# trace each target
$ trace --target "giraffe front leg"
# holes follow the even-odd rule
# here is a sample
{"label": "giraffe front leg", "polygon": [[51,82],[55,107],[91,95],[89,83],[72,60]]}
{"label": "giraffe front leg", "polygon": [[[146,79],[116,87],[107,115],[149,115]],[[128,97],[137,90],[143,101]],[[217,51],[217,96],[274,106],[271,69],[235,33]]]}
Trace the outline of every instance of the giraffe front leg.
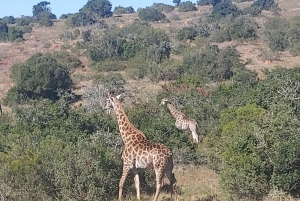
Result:
{"label": "giraffe front leg", "polygon": [[133,170],[134,176],[135,174],[134,179],[135,186],[136,188],[137,200],[140,200],[140,182],[138,173],[137,169],[134,168]]}
{"label": "giraffe front leg", "polygon": [[123,200],[122,199],[122,194],[124,183],[128,174],[129,170],[130,170],[130,166],[124,165],[123,164],[123,169],[121,178],[119,184],[119,201]]}

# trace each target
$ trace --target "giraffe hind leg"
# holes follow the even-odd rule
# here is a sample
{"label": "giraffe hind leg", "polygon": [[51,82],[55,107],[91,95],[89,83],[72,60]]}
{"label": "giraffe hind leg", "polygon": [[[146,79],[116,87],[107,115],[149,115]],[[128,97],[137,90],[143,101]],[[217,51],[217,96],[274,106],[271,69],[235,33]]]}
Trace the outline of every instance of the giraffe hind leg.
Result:
{"label": "giraffe hind leg", "polygon": [[138,172],[136,168],[135,169],[134,167],[133,172],[135,176],[134,175],[134,180],[136,191],[137,200],[140,200],[140,182]]}
{"label": "giraffe hind leg", "polygon": [[171,196],[171,201],[173,197],[173,193],[174,194],[175,198],[175,200],[178,200],[177,189],[176,187],[177,181],[173,172],[173,160],[171,156],[168,158],[168,162],[167,165],[165,169],[165,173],[170,183],[170,189],[169,189]]}
{"label": "giraffe hind leg", "polygon": [[153,201],[157,201],[158,199],[158,198],[160,191],[162,180],[163,174],[163,170],[160,168],[156,169],[155,168],[156,180],[156,191],[155,196]]}
{"label": "giraffe hind leg", "polygon": [[193,141],[197,143],[199,142],[198,138],[199,138],[197,133],[193,132],[192,131]]}

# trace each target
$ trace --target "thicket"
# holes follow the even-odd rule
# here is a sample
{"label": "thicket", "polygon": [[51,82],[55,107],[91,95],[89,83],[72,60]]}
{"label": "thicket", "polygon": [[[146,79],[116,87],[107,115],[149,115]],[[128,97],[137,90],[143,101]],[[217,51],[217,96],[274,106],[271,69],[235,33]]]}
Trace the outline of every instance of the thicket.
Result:
{"label": "thicket", "polygon": [[166,16],[162,13],[163,12],[153,7],[148,7],[140,10],[139,9],[138,15],[140,20],[152,22],[158,21],[166,19]]}
{"label": "thicket", "polygon": [[181,2],[178,7],[178,11],[180,12],[184,12],[193,11],[197,10],[197,7],[196,9],[195,4],[190,1],[184,1],[186,2]]}
{"label": "thicket", "polygon": [[272,12],[276,13],[281,10],[278,8],[278,4],[273,0],[258,0],[254,2],[250,6],[243,9],[242,12],[247,15],[256,16],[260,14],[264,10],[272,11]]}
{"label": "thicket", "polygon": [[4,41],[9,41],[13,42],[18,39],[19,40],[23,40],[23,34],[24,32],[19,27],[9,26],[8,26],[6,22],[2,20],[0,20],[0,41],[6,42]]}
{"label": "thicket", "polygon": [[[291,70],[281,69],[275,70],[267,74],[266,79],[252,86],[231,84],[227,86],[221,85],[212,101],[214,105],[221,107],[220,124],[208,135],[206,143],[214,150],[209,160],[209,164],[219,171],[223,187],[229,195],[230,199],[235,200],[259,200],[271,190],[277,189],[292,195],[299,195],[299,183],[300,179],[299,162],[300,151],[298,147],[300,142],[298,129],[296,125],[299,123],[299,67]],[[221,101],[227,103],[222,105]]]}
{"label": "thicket", "polygon": [[50,2],[44,1],[43,1],[39,3],[38,4],[33,6],[33,18],[38,22],[40,26],[53,26],[53,24],[52,20],[55,19],[56,19],[56,15],[54,15],[51,11]]}
{"label": "thicket", "polygon": [[70,90],[73,83],[68,69],[60,63],[62,60],[59,62],[55,59],[49,54],[44,55],[39,53],[34,55],[30,58],[24,63],[16,64],[12,66],[11,73],[11,79],[15,82],[15,86],[10,89],[3,103],[11,105],[15,103],[23,103],[31,99],[47,98],[53,100],[57,100],[59,93]]}
{"label": "thicket", "polygon": [[[114,31],[110,31],[102,38],[93,37],[93,43],[89,43],[87,53],[90,59],[94,62],[92,65],[99,70],[104,71],[125,69],[129,76],[141,78],[156,72],[159,70],[159,66],[169,57],[171,52],[170,39],[164,31],[152,28],[148,23],[137,21],[121,29],[117,29]],[[121,61],[128,61],[128,63],[120,62]]]}
{"label": "thicket", "polygon": [[102,20],[99,19],[103,18],[107,18],[112,16],[113,12],[111,11],[112,7],[112,4],[107,0],[90,0],[80,9],[78,13],[68,15],[65,22],[67,26],[73,27],[86,26],[91,25]]}
{"label": "thicket", "polygon": [[263,29],[263,33],[264,39],[266,43],[272,51],[284,51],[289,50],[294,56],[299,55],[300,51],[299,50],[298,45],[300,42],[300,38],[298,33],[299,29],[299,17],[295,17],[291,19],[288,20],[280,17],[272,17],[274,18],[269,18],[265,23]]}
{"label": "thicket", "polygon": [[167,4],[161,3],[155,3],[150,7],[152,7],[160,11],[165,13],[172,12],[175,8],[176,7]]}
{"label": "thicket", "polygon": [[135,12],[133,7],[132,6],[126,7],[121,6],[117,6],[117,8],[116,6],[113,12],[115,14],[124,14],[133,13]]}
{"label": "thicket", "polygon": [[244,65],[239,58],[239,54],[236,49],[228,47],[224,49],[219,49],[217,45],[210,45],[200,50],[196,50],[191,54],[187,54],[183,59],[182,71],[182,75],[181,79],[190,84],[201,84],[213,82],[218,82],[228,80],[234,75],[234,72],[238,72],[240,69],[244,69]]}

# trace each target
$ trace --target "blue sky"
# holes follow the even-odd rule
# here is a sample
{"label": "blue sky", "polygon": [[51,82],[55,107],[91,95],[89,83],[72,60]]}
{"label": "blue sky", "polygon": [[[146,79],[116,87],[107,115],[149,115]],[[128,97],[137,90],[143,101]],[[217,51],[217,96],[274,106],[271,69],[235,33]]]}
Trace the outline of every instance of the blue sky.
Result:
{"label": "blue sky", "polygon": [[[19,17],[22,15],[28,16],[32,16],[32,7],[40,2],[45,1],[50,2],[50,6],[52,9],[52,13],[59,17],[63,14],[71,13],[75,13],[87,3],[87,0],[11,0],[7,1],[3,0],[0,0],[0,18],[6,16],[10,16]],[[163,3],[173,5],[173,0],[137,0],[109,0],[112,4],[112,10],[117,6],[121,5],[125,7],[132,6],[136,11],[138,7],[143,8],[145,7],[153,5],[153,3]],[[197,1],[198,0],[189,0],[196,4]],[[181,0],[184,1],[186,0]]]}

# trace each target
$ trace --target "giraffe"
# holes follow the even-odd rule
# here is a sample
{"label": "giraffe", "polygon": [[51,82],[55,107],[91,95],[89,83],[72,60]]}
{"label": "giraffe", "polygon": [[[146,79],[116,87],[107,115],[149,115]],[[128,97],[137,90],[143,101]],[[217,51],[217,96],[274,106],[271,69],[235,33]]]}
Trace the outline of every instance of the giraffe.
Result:
{"label": "giraffe", "polygon": [[122,153],[123,167],[122,175],[119,184],[119,201],[122,200],[122,192],[124,183],[128,174],[131,169],[134,174],[134,180],[136,191],[136,195],[138,200],[140,200],[140,184],[138,172],[138,168],[154,168],[156,177],[156,192],[154,197],[154,201],[157,201],[160,191],[164,174],[166,175],[170,182],[170,186],[171,200],[173,192],[175,196],[175,200],[177,200],[176,184],[176,180],[173,171],[173,162],[172,153],[169,148],[165,145],[161,143],[155,143],[148,140],[143,132],[134,127],[129,120],[119,100],[122,94],[115,96],[109,93],[105,108],[106,109],[114,108],[113,109],[116,115],[119,127],[120,134],[124,143],[124,149]]}
{"label": "giraffe", "polygon": [[167,104],[167,106],[172,115],[175,119],[176,120],[175,125],[178,129],[183,130],[187,130],[191,131],[193,139],[194,142],[198,143],[199,141],[198,135],[196,131],[197,126],[197,122],[194,119],[190,118],[189,118],[184,114],[175,108],[168,100],[164,98],[162,100],[160,105],[164,105]]}

